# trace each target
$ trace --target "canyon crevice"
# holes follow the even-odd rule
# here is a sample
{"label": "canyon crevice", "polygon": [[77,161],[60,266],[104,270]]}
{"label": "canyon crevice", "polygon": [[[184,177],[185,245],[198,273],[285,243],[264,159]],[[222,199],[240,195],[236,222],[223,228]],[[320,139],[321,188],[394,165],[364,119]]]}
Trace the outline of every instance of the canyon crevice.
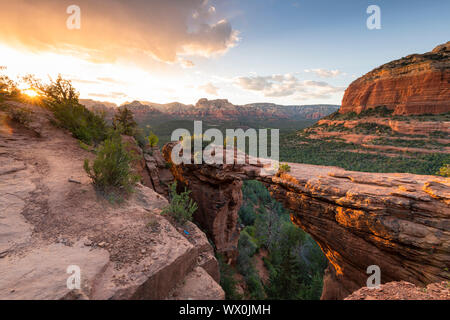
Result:
{"label": "canyon crevice", "polygon": [[[382,283],[405,280],[419,286],[450,279],[450,179],[434,176],[354,172],[335,167],[330,167],[290,163],[291,171],[287,174],[261,175],[263,164],[208,165],[182,164],[176,165],[172,163],[171,170],[176,180],[192,191],[192,198],[198,203],[199,208],[194,218],[215,243],[217,252],[225,254],[230,260],[236,259],[239,230],[237,223],[238,211],[242,202],[241,182],[247,179],[258,180],[265,184],[273,196],[291,211],[291,221],[311,235],[319,245],[329,261],[329,266],[325,273],[322,299],[342,299],[365,285],[368,277],[367,266],[376,265],[380,266]],[[176,143],[169,143],[163,149],[163,156],[170,163],[172,150]]]}

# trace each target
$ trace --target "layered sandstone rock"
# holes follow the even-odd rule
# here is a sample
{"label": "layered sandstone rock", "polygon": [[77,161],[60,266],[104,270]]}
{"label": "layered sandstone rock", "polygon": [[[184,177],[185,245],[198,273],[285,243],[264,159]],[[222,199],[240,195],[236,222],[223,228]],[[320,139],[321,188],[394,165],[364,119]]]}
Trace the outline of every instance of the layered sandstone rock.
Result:
{"label": "layered sandstone rock", "polygon": [[[211,236],[219,250],[228,251],[235,247],[238,230],[235,222],[241,198],[241,184],[243,179],[256,179],[262,181],[269,189],[272,195],[292,211],[291,220],[311,235],[319,244],[329,261],[329,266],[324,279],[323,299],[341,299],[365,285],[368,275],[365,270],[371,265],[378,265],[381,270],[381,283],[403,280],[419,285],[441,281],[449,278],[450,256],[450,180],[438,177],[407,174],[382,174],[345,171],[339,168],[290,163],[291,173],[282,175],[261,175],[262,164],[206,165],[183,164],[171,166],[176,179],[189,187],[193,197],[200,206],[195,217]],[[170,161],[174,143],[170,143],[162,149],[166,160]]]}
{"label": "layered sandstone rock", "polygon": [[169,191],[168,193],[169,186],[174,180],[173,176],[168,168],[167,164],[163,158],[159,149],[159,147],[151,147],[148,145],[142,150],[138,145],[134,137],[122,135],[122,140],[126,147],[128,152],[132,153],[134,158],[132,164],[134,171],[140,178],[141,183],[167,198],[169,197]]}
{"label": "layered sandstone rock", "polygon": [[381,106],[385,106],[389,109],[394,110],[394,114],[438,114],[450,111],[450,42],[439,46],[430,52],[423,54],[415,54],[384,64],[356,80],[348,87],[343,98],[340,113],[354,112],[359,113],[364,110]]}
{"label": "layered sandstone rock", "polygon": [[158,193],[164,195],[167,199],[169,196],[169,185],[174,181],[174,177],[169,169],[167,164],[161,154],[159,147],[153,147],[147,146],[144,152],[144,156],[145,164],[147,171],[150,177],[151,183],[150,187]]}
{"label": "layered sandstone rock", "polygon": [[342,125],[343,127],[351,129],[362,123],[372,124],[376,124],[389,127],[393,132],[405,135],[424,135],[428,136],[434,132],[441,132],[450,137],[450,121],[420,121],[412,119],[408,119],[408,121],[397,120],[388,118],[381,118],[369,117],[356,120],[338,120],[322,119],[317,122],[318,125],[334,126],[338,126]]}

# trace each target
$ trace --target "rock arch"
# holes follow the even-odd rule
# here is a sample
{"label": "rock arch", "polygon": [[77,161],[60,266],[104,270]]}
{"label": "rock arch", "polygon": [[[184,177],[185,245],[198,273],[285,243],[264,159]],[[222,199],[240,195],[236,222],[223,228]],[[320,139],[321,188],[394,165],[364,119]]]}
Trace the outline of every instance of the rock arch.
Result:
{"label": "rock arch", "polygon": [[163,156],[171,165],[171,170],[176,180],[187,186],[192,192],[192,196],[200,207],[194,218],[205,230],[213,241],[217,250],[231,259],[236,259],[239,234],[237,223],[238,211],[242,203],[242,181],[248,179],[258,180],[265,184],[273,196],[291,210],[291,220],[311,235],[319,245],[330,262],[325,274],[322,299],[341,299],[365,285],[367,279],[366,268],[371,265],[378,265],[381,270],[381,283],[403,280],[420,285],[450,279],[450,179],[433,176],[354,172],[339,168],[301,164],[290,164],[292,170],[287,174],[268,176],[261,175],[262,165],[238,164],[231,165],[185,164],[176,165],[171,162],[171,152],[175,143],[170,143],[163,147]]}

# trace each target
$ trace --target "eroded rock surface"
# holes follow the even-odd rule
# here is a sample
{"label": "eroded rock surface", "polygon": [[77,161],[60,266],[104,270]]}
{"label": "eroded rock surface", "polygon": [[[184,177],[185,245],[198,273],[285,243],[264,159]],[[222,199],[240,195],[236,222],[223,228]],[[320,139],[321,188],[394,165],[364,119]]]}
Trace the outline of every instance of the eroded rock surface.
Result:
{"label": "eroded rock surface", "polygon": [[358,290],[344,299],[347,300],[450,300],[450,281],[444,281],[437,283],[430,284],[425,287],[418,287],[413,284],[403,281],[399,282],[392,282],[381,285],[379,288],[371,288],[365,287]]}
{"label": "eroded rock surface", "polygon": [[[329,266],[324,279],[323,299],[341,299],[365,285],[368,276],[366,272],[368,266],[377,265],[381,268],[381,283],[403,280],[419,285],[423,285],[449,279],[450,255],[450,179],[441,177],[406,174],[384,174],[346,171],[340,168],[290,163],[291,169],[290,174],[274,175],[261,175],[262,164],[207,165],[181,164],[171,166],[176,179],[192,189],[192,195],[199,205],[199,211],[195,217],[211,236],[218,248],[234,256],[227,250],[235,247],[238,235],[236,218],[240,203],[241,182],[245,179],[256,179],[262,181],[268,188],[273,196],[292,211],[291,220],[311,235],[319,244],[329,261]],[[168,162],[171,158],[171,153],[175,143],[164,146],[163,153]],[[225,239],[222,234],[234,236]]]}
{"label": "eroded rock surface", "polygon": [[414,54],[382,65],[356,80],[347,88],[339,112],[344,113],[353,111],[359,113],[364,110],[381,106],[385,106],[389,109],[394,110],[394,114],[423,114],[427,113],[438,114],[450,111],[450,41],[437,47],[430,52],[422,54]]}

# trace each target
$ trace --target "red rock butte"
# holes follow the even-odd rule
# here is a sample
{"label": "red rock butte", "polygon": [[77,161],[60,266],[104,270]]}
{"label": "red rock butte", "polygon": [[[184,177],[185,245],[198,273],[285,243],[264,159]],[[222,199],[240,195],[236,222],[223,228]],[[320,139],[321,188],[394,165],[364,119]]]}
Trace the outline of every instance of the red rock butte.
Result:
{"label": "red rock butte", "polygon": [[339,112],[341,113],[354,112],[359,113],[365,110],[379,106],[384,106],[398,114],[408,115],[413,114],[438,114],[450,111],[450,41],[438,46],[431,51],[423,54],[413,54],[385,64],[373,70],[356,80],[346,89]]}

